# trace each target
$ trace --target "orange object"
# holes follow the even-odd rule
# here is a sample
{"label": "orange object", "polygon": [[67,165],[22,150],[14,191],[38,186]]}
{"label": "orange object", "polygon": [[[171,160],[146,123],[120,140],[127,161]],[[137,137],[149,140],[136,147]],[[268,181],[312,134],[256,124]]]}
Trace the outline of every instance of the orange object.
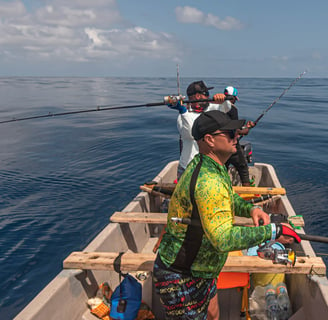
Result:
{"label": "orange object", "polygon": [[217,289],[225,289],[232,288],[249,287],[249,281],[250,277],[248,273],[228,272],[221,272],[219,275],[217,283]]}
{"label": "orange object", "polygon": [[[250,286],[250,277],[249,273],[227,272],[220,272],[217,283],[217,289],[243,288],[242,296],[241,315],[244,314],[247,320],[251,319],[248,312],[249,308],[248,299],[248,290]],[[243,255],[241,251],[236,251],[232,252],[228,252],[230,256],[241,256]]]}
{"label": "orange object", "polygon": [[98,317],[98,318],[102,319],[107,316],[109,315],[110,309],[103,301],[101,304],[91,310],[91,314],[92,313]]}
{"label": "orange object", "polygon": [[237,194],[245,200],[248,201],[261,196],[261,194],[245,194],[239,193]]}

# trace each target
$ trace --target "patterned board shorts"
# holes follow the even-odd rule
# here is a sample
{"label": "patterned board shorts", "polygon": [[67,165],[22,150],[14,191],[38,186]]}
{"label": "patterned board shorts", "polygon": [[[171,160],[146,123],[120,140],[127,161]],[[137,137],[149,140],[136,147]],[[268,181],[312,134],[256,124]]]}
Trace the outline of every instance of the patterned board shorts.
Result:
{"label": "patterned board shorts", "polygon": [[180,274],[162,267],[155,262],[153,275],[156,292],[160,297],[166,313],[166,319],[190,319],[205,320],[207,317],[207,311],[210,300],[216,295],[216,279],[210,279],[196,278],[189,275]]}

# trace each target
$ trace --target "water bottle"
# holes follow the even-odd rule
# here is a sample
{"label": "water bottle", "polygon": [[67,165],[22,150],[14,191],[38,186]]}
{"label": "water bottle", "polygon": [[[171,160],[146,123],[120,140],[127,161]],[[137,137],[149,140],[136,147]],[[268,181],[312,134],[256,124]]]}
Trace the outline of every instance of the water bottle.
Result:
{"label": "water bottle", "polygon": [[268,319],[273,320],[279,320],[279,307],[277,299],[276,290],[274,286],[270,284],[265,287],[265,295],[266,307],[266,311]]}
{"label": "water bottle", "polygon": [[286,284],[282,282],[280,283],[278,283],[276,287],[277,299],[280,310],[280,319],[282,320],[286,320],[291,316],[292,312],[289,298],[286,286]]}

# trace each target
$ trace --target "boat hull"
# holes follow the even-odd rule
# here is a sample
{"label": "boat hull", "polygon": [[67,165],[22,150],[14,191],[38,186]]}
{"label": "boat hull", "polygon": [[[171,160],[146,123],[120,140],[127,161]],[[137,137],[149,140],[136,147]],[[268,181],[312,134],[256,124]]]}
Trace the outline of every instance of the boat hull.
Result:
{"label": "boat hull", "polygon": [[[115,271],[99,270],[81,270],[65,269],[56,276],[15,318],[16,320],[73,319],[96,319],[90,313],[86,306],[87,300],[95,295],[99,284],[107,280],[113,289],[119,284],[119,276]],[[144,253],[151,252],[163,227],[161,224],[133,223],[109,223],[83,251],[92,252],[127,252]],[[328,314],[328,281],[326,277],[300,274],[286,274],[286,280],[294,314],[291,319],[326,319]],[[225,289],[219,291],[220,313],[220,319],[240,319],[239,310],[241,294],[235,290]],[[163,198],[151,196],[148,192],[141,192],[121,211],[128,212],[159,212]],[[267,164],[255,163],[250,169],[250,174],[254,176],[256,185],[261,186],[280,188],[280,183],[273,167]],[[141,282],[143,287],[143,299],[152,309],[158,319],[163,319],[163,311],[158,298],[153,292],[151,273],[148,273],[147,279]],[[159,183],[171,183],[175,180],[178,161],[169,163],[153,180]],[[271,205],[270,209],[290,216],[296,215],[286,195],[283,195]],[[298,252],[303,252],[304,256],[315,257],[315,253],[308,241],[303,241],[294,249]],[[238,184],[237,175],[232,171],[232,179]],[[297,232],[304,233],[303,229]]]}

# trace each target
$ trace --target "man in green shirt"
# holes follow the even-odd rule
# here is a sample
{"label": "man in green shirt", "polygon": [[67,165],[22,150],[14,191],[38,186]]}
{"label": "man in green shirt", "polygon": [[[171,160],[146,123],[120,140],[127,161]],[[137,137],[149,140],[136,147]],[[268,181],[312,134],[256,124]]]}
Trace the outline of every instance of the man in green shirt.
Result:
{"label": "man in green shirt", "polygon": [[[245,120],[232,120],[225,114],[217,110],[204,113],[195,120],[192,130],[192,134],[198,145],[200,151],[189,164],[179,181],[170,202],[166,232],[162,239],[154,266],[154,280],[156,290],[160,297],[165,309],[167,319],[208,319],[218,319],[218,304],[216,303],[217,315],[207,315],[207,311],[210,300],[216,295],[216,280],[227,258],[229,251],[242,250],[262,243],[268,240],[278,239],[282,243],[301,242],[295,231],[285,225],[277,224],[270,224],[269,216],[260,208],[248,203],[233,191],[225,163],[231,154],[235,153],[239,129],[244,125]],[[256,227],[247,227],[233,226],[234,215],[252,218]],[[171,221],[174,217],[190,219],[191,223],[187,225]],[[258,226],[261,218],[264,222],[265,226]]]}

